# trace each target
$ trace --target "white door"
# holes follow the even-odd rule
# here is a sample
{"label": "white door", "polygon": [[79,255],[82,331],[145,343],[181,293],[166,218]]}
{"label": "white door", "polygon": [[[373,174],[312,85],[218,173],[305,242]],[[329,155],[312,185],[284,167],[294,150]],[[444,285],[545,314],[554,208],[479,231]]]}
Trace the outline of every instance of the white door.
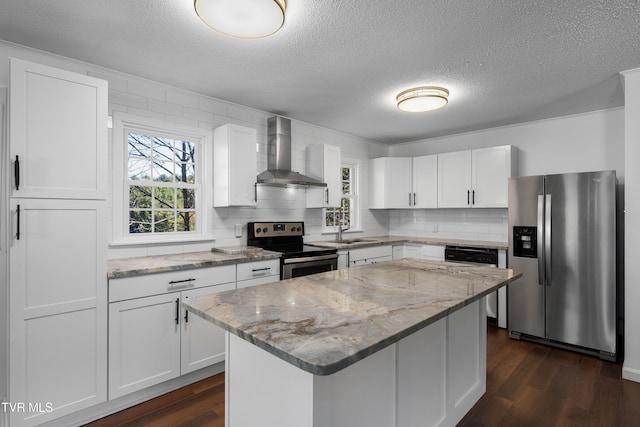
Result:
{"label": "white door", "polygon": [[413,158],[413,208],[436,208],[438,201],[438,155],[431,155],[429,156],[422,156]]}
{"label": "white door", "polygon": [[113,399],[180,376],[180,291],[167,294],[123,301],[109,304],[109,400]]}
{"label": "white door", "polygon": [[104,228],[105,214],[102,202],[69,200],[10,199],[9,304],[10,345],[9,354],[9,402],[38,402],[51,403],[52,412],[11,412],[11,425],[20,426],[38,424],[105,401],[107,388],[106,375],[107,329],[106,318],[106,234]]}
{"label": "white door", "polygon": [[471,207],[471,151],[461,151],[449,153],[438,154],[438,208],[448,208]]}
{"label": "white door", "polygon": [[57,69],[12,58],[10,74],[10,159],[14,166],[12,172],[12,197],[28,197],[98,199],[106,199],[107,153],[107,82],[87,76]]}
{"label": "white door", "polygon": [[[181,375],[225,360],[225,335],[223,329],[206,320],[183,309],[182,308],[181,333]],[[229,283],[227,284],[205,287],[182,292],[182,300],[187,302],[190,298],[235,289],[235,283]]]}
{"label": "white door", "polygon": [[508,177],[511,176],[511,155],[510,146],[502,146],[483,149],[472,150],[472,177],[473,196],[472,201],[474,207],[508,207]]}

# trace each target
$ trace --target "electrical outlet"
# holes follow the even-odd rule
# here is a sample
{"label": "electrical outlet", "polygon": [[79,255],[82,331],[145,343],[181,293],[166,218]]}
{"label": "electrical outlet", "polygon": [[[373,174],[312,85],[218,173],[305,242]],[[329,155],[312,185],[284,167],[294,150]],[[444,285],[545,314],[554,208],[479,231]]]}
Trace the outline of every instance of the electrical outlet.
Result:
{"label": "electrical outlet", "polygon": [[433,224],[432,227],[432,231],[433,233],[437,233],[438,231],[438,224]]}
{"label": "electrical outlet", "polygon": [[242,224],[235,224],[234,229],[235,227],[235,237],[239,238],[242,237]]}

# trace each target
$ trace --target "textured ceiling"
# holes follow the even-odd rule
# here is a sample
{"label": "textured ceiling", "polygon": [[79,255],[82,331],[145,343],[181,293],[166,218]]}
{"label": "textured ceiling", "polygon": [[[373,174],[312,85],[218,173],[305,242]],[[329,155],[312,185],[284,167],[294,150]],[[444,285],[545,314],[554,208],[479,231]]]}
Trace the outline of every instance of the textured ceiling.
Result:
{"label": "textured ceiling", "polygon": [[[285,26],[272,37],[254,40],[232,39],[212,31],[195,16],[192,0],[0,0],[0,39],[174,85],[218,98],[381,142],[395,143],[619,106],[624,103],[620,71],[640,67],[640,6],[637,0],[476,0],[288,0]],[[402,90],[417,85],[442,85],[451,91],[449,106],[430,113],[401,113],[394,104],[395,95]]]}

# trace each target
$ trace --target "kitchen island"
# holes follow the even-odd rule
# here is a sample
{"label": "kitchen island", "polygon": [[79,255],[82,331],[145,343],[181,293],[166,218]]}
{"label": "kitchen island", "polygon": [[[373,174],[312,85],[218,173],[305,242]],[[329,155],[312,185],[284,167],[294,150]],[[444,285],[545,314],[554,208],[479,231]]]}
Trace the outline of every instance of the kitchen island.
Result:
{"label": "kitchen island", "polygon": [[184,304],[187,309],[227,330],[226,387],[226,423],[227,427],[274,426],[306,427],[364,425],[371,427],[455,425],[485,392],[486,330],[484,296],[518,278],[522,274],[510,270],[410,259],[398,260],[291,279],[260,286],[202,296]]}

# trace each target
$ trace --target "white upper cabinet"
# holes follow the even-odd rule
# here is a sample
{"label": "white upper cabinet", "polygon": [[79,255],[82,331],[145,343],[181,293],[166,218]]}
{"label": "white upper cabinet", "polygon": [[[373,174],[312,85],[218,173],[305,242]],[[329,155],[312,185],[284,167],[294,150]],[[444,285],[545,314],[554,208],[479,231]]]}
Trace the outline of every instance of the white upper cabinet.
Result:
{"label": "white upper cabinet", "polygon": [[437,183],[438,177],[438,160],[437,155],[430,155],[428,156],[414,157],[412,163],[413,201],[413,208],[436,208],[438,199]]}
{"label": "white upper cabinet", "polygon": [[438,208],[463,207],[471,207],[471,151],[461,151],[457,152],[438,154]]}
{"label": "white upper cabinet", "polygon": [[324,144],[320,145],[314,145],[307,147],[307,167],[306,174],[310,177],[314,178],[326,183],[328,187],[309,187],[306,191],[306,207],[311,208],[340,207],[342,195],[341,184],[341,151],[339,147]]}
{"label": "white upper cabinet", "polygon": [[411,165],[412,159],[403,157],[383,157],[369,160],[369,209],[377,209],[410,208],[412,199],[412,182]]}
{"label": "white upper cabinet", "polygon": [[257,138],[255,129],[232,124],[228,124],[214,129],[214,157],[213,161],[214,173],[214,207],[245,206],[255,207],[257,203],[256,190],[256,158],[256,148]]}
{"label": "white upper cabinet", "polygon": [[10,159],[13,165],[12,172],[11,197],[36,198],[91,199],[98,200],[106,199],[107,171],[107,81],[12,58],[10,74]]}
{"label": "white upper cabinet", "polygon": [[489,148],[438,154],[438,208],[483,208],[508,207],[507,190],[508,178],[516,173],[517,164],[516,149],[511,146],[501,146]]}
{"label": "white upper cabinet", "polygon": [[385,157],[370,160],[369,169],[370,184],[369,189],[369,208],[373,209],[426,208],[437,208],[437,156],[433,156],[409,157]]}

